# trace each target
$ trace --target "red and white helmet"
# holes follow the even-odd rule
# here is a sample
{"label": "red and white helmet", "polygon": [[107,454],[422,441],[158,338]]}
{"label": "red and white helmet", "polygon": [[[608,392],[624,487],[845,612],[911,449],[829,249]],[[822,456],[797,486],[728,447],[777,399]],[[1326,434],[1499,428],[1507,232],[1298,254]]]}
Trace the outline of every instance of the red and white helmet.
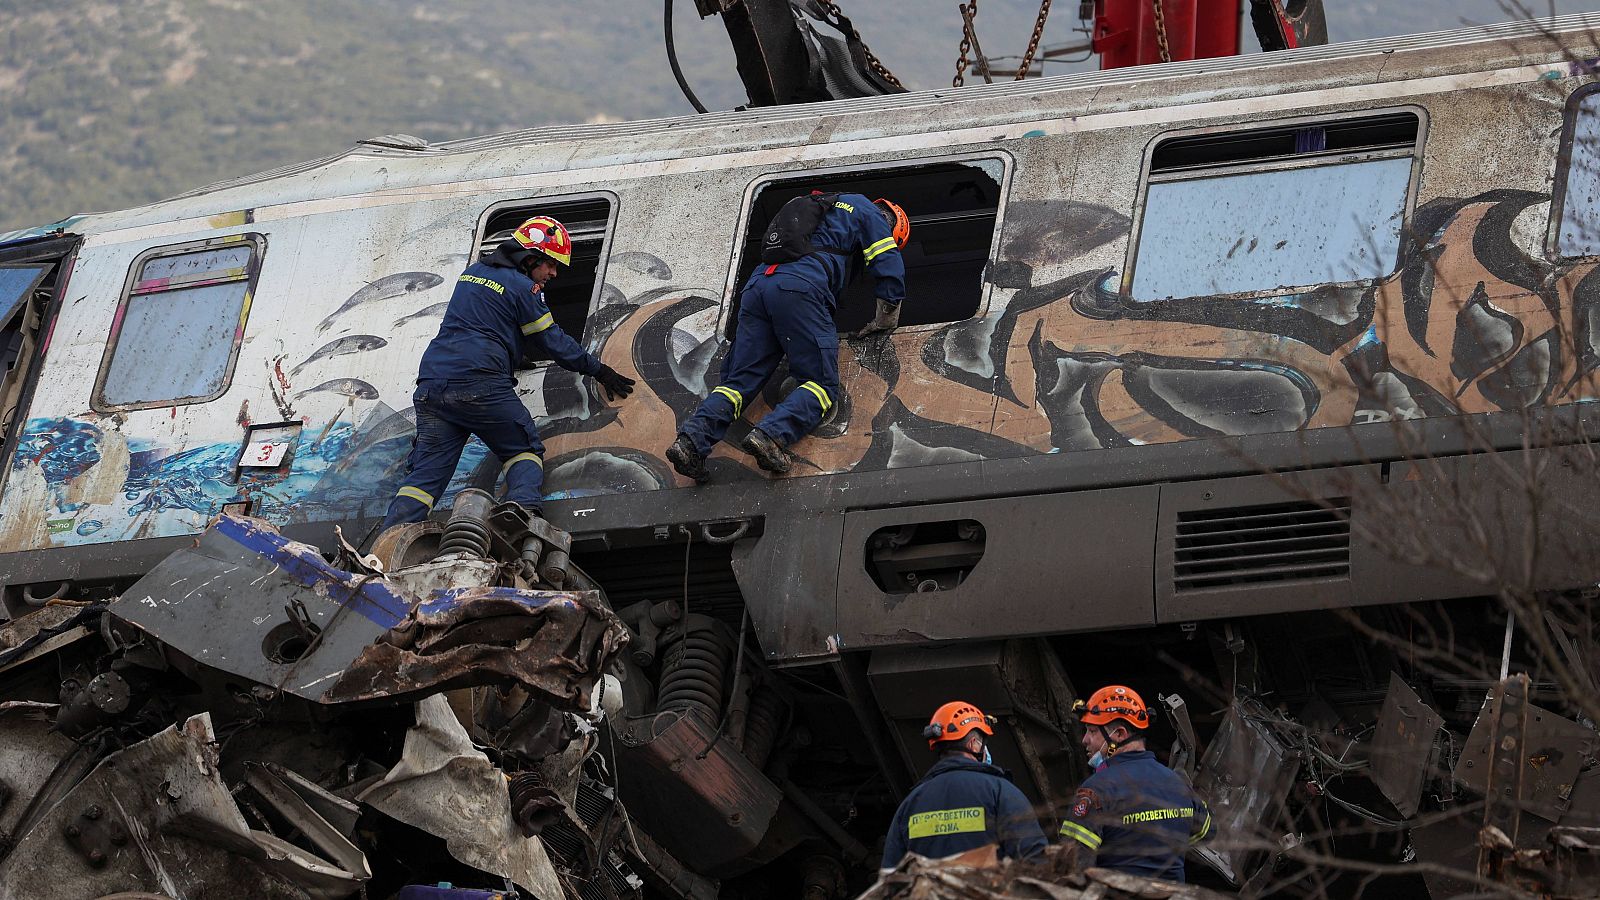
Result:
{"label": "red and white helmet", "polygon": [[559,221],[547,216],[535,216],[522,223],[513,234],[513,238],[520,246],[529,251],[541,253],[563,266],[571,265],[572,244],[568,231]]}

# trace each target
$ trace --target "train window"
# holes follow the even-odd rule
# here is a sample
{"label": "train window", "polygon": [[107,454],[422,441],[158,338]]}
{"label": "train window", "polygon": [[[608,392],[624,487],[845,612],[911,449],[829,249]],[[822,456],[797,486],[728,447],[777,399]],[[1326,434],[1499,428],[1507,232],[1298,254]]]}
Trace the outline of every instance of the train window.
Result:
{"label": "train window", "polygon": [[1554,218],[1557,223],[1555,239],[1556,254],[1561,257],[1585,257],[1600,256],[1600,227],[1596,226],[1596,213],[1600,211],[1600,85],[1592,85],[1575,93],[1569,102],[1561,159],[1567,163],[1558,180],[1556,202],[1559,211]]}
{"label": "train window", "polygon": [[245,235],[216,241],[154,249],[137,257],[114,322],[93,395],[96,410],[122,410],[206,402],[223,395],[231,378],[265,244],[261,235]]}
{"label": "train window", "polygon": [[[489,254],[525,220],[536,215],[552,216],[566,226],[573,242],[572,261],[545,287],[545,298],[557,324],[579,343],[583,342],[588,315],[602,284],[615,205],[608,196],[592,196],[587,198],[544,201],[517,201],[490,207],[479,231],[477,248],[480,256]],[[535,356],[533,362],[548,362],[547,357]]]}
{"label": "train window", "polygon": [[1403,226],[1418,156],[1420,121],[1416,113],[1400,112],[1377,116],[1231,132],[1191,134],[1162,140],[1151,150],[1140,222],[1123,291],[1137,301],[1273,291],[1321,284],[1359,282],[1385,277],[1398,267]]}
{"label": "train window", "polygon": [[[740,287],[758,264],[765,226],[787,200],[813,190],[851,192],[894,200],[906,210],[912,224],[910,240],[901,253],[906,266],[907,298],[901,317],[901,326],[955,322],[977,316],[983,297],[983,272],[991,254],[1005,168],[998,157],[859,170],[822,172],[798,177],[787,176],[761,183],[752,202],[736,270]],[[862,328],[873,316],[875,308],[871,274],[851,280],[835,314],[835,327],[842,333]]]}

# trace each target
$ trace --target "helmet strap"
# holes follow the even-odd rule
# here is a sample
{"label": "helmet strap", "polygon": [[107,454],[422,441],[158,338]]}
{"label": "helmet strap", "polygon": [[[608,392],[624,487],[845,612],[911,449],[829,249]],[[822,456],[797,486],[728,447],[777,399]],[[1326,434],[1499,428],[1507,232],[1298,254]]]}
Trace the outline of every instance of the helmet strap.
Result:
{"label": "helmet strap", "polygon": [[1114,741],[1111,737],[1106,725],[1098,725],[1094,726],[1099,730],[1105,744],[1104,755],[1108,758],[1112,757],[1121,749],[1121,745]]}

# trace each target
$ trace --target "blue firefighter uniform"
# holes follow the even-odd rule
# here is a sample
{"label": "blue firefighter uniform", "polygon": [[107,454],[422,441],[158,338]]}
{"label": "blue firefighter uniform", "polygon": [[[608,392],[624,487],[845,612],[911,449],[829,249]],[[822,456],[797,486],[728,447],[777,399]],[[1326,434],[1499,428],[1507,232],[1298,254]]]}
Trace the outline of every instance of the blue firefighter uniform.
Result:
{"label": "blue firefighter uniform", "polygon": [[598,375],[603,364],[559,327],[532,279],[497,256],[469,266],[459,279],[438,332],[422,356],[414,399],[417,422],[416,438],[403,482],[389,508],[383,527],[423,520],[451,479],[469,435],[477,435],[502,462],[507,485],[506,499],[537,512],[542,498],[543,446],[532,416],[515,393],[515,368],[527,349],[538,348],[562,367],[588,375]]}
{"label": "blue firefighter uniform", "polygon": [[932,858],[943,858],[992,844],[998,845],[997,854],[1000,858],[1032,859],[1042,854],[1047,842],[1028,801],[1003,769],[961,756],[949,756],[936,763],[900,804],[887,834],[881,868],[895,868],[908,852]]}
{"label": "blue firefighter uniform", "polygon": [[1211,813],[1183,778],[1159,762],[1150,751],[1124,751],[1111,756],[1104,767],[1083,782],[1062,822],[1061,837],[1078,841],[1093,855],[1094,865],[1127,873],[1181,882],[1185,880],[1184,856],[1188,846],[1207,838],[1211,829]]}
{"label": "blue firefighter uniform", "polygon": [[871,200],[860,194],[840,194],[812,233],[812,246],[837,250],[849,255],[819,251],[792,262],[758,268],[747,282],[741,294],[736,338],[723,365],[721,382],[680,429],[705,458],[774,372],[782,356],[788,359],[790,373],[800,384],[755,426],[783,446],[788,447],[814,429],[838,399],[838,338],[832,315],[855,267],[855,253],[874,277],[876,297],[896,307],[905,297],[905,267],[889,226]]}

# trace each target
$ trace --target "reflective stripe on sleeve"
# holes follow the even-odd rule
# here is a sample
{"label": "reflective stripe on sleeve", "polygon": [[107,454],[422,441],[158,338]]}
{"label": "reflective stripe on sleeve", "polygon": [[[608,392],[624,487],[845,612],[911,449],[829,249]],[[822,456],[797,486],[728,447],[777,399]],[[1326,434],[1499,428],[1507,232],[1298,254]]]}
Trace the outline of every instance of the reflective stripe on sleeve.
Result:
{"label": "reflective stripe on sleeve", "polygon": [[541,332],[554,325],[552,313],[547,313],[534,321],[521,326],[521,333],[526,336]]}
{"label": "reflective stripe on sleeve", "polygon": [[536,454],[532,452],[523,452],[512,457],[504,463],[501,472],[503,474],[516,464],[525,461],[530,461],[536,464],[542,469],[542,459]]}
{"label": "reflective stripe on sleeve", "polygon": [[1092,850],[1098,850],[1102,843],[1102,839],[1088,828],[1071,821],[1063,821],[1060,832],[1061,836],[1073,838]]}
{"label": "reflective stripe on sleeve", "polygon": [[884,252],[895,247],[895,240],[892,236],[881,239],[863,250],[864,261],[869,263]]}
{"label": "reflective stripe on sleeve", "polygon": [[1203,840],[1209,833],[1212,822],[1211,816],[1208,811],[1199,831],[1190,840],[1190,844],[1196,844]]}
{"label": "reflective stripe on sleeve", "polygon": [[732,404],[734,408],[734,417],[738,418],[742,415],[743,399],[742,395],[736,390],[723,386],[718,386],[712,390],[712,394],[720,394]]}
{"label": "reflective stripe on sleeve", "polygon": [[435,501],[432,495],[418,488],[410,486],[403,486],[397,492],[396,497],[404,497],[418,501],[431,509]]}
{"label": "reflective stripe on sleeve", "polygon": [[816,383],[810,381],[800,384],[800,388],[807,390],[817,398],[821,406],[822,412],[825,414],[830,410],[833,404],[826,390]]}

